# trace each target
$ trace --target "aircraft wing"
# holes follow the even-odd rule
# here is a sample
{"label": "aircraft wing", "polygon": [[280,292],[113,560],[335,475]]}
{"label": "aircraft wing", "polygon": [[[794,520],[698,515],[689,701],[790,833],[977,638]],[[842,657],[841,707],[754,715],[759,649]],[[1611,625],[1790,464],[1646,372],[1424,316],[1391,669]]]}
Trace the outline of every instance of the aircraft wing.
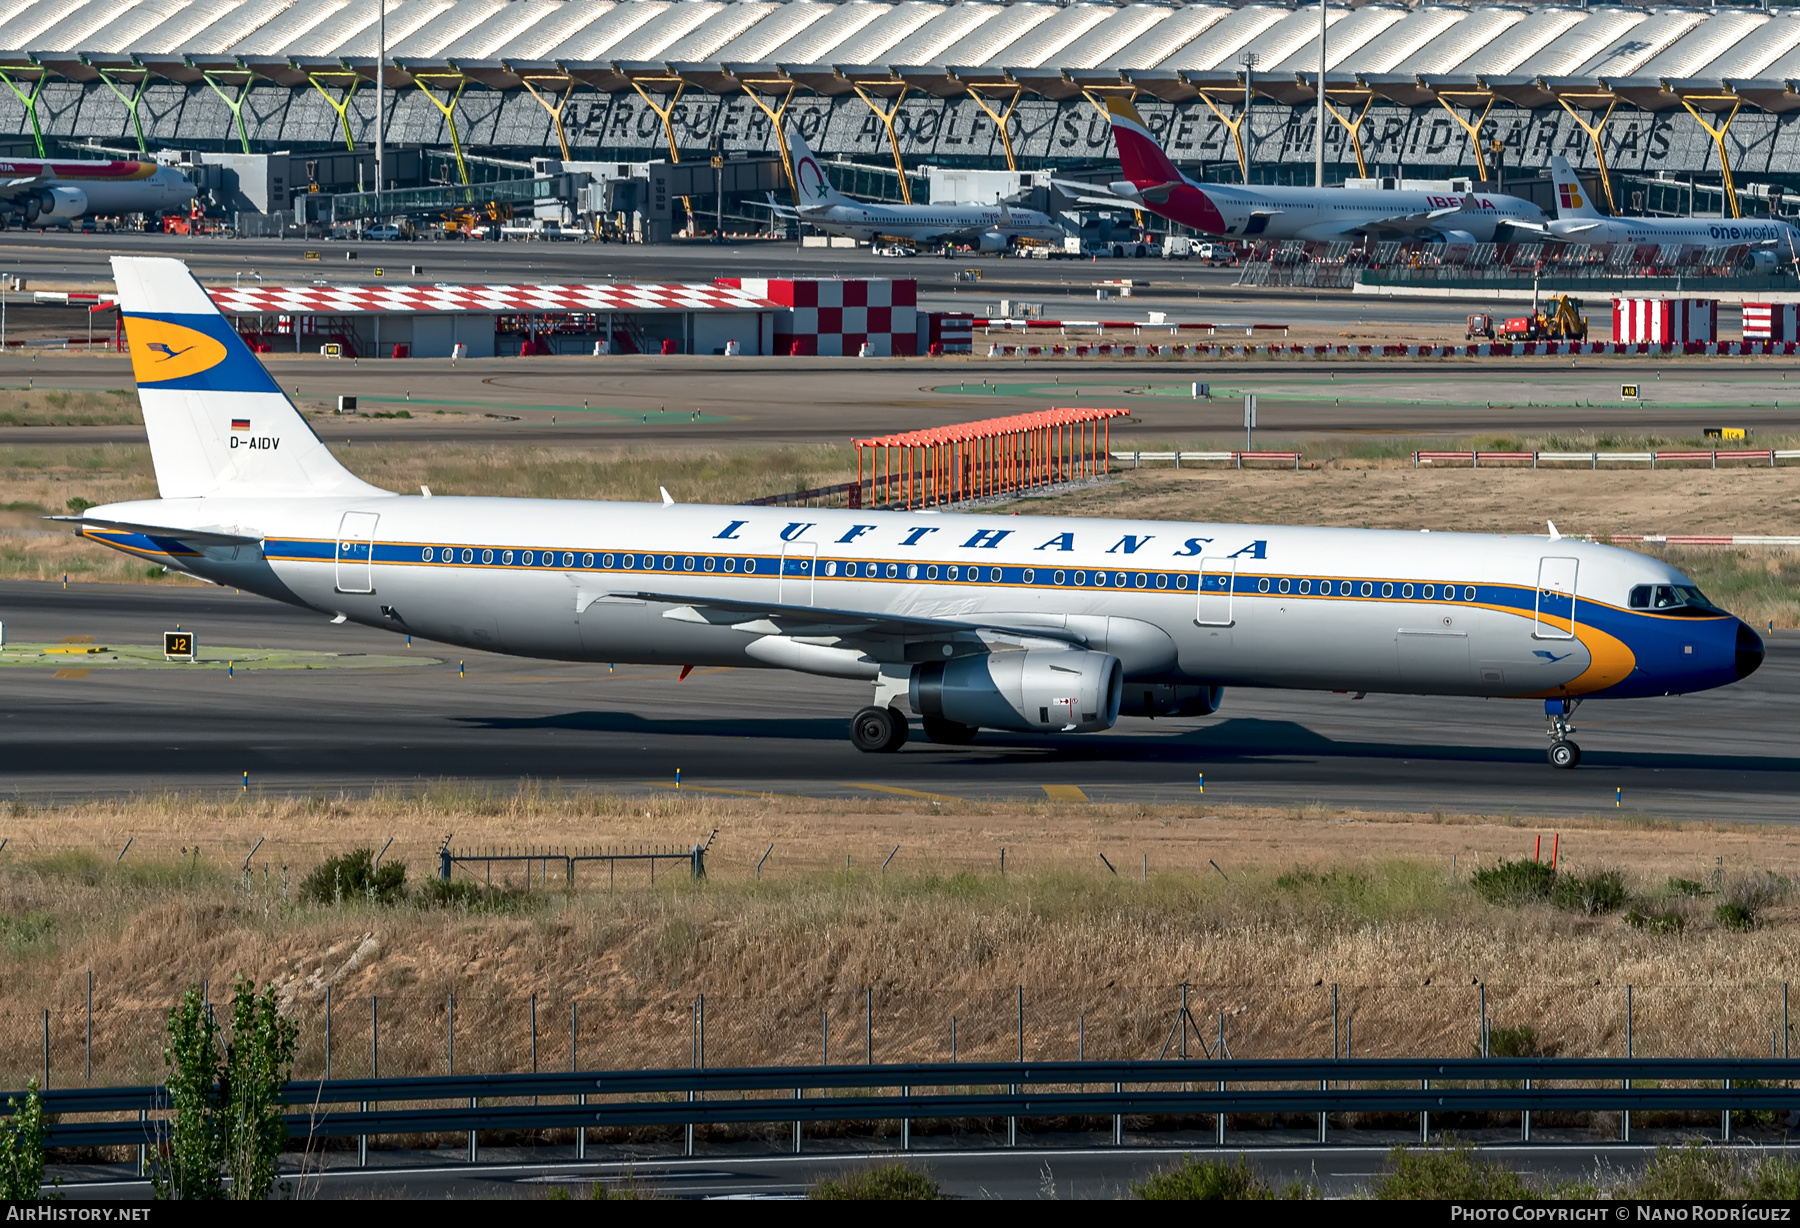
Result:
{"label": "aircraft wing", "polygon": [[770,193],[766,204],[759,202],[751,202],[756,207],[767,207],[777,216],[791,219],[799,216],[799,212],[793,208],[781,205],[775,199],[774,194]]}
{"label": "aircraft wing", "polygon": [[1512,230],[1529,233],[1550,241],[1570,241],[1573,237],[1598,228],[1603,224],[1600,220],[1581,225],[1563,226],[1560,230],[1552,231],[1547,224],[1527,221],[1510,221],[1506,223]]}
{"label": "aircraft wing", "polygon": [[165,538],[170,538],[197,545],[259,545],[263,539],[257,536],[248,536],[217,531],[147,525],[81,516],[46,516],[45,520],[75,523],[79,525]]}
{"label": "aircraft wing", "polygon": [[36,191],[49,181],[43,176],[29,176],[0,181],[0,200],[9,199]]}
{"label": "aircraft wing", "polygon": [[1062,627],[1025,625],[1004,619],[927,617],[766,602],[741,601],[681,594],[639,591],[615,594],[678,607],[664,614],[677,620],[723,625],[767,623],[763,633],[851,636],[870,635],[908,640],[942,637],[950,634],[983,631],[1084,644],[1085,638]]}

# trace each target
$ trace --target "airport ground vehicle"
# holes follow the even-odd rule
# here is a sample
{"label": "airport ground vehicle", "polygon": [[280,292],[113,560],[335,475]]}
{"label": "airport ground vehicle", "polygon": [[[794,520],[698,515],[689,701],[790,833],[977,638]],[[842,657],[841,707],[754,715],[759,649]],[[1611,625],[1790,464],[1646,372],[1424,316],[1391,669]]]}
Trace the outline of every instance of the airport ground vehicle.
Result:
{"label": "airport ground vehicle", "polygon": [[1526,316],[1506,318],[1499,331],[1501,338],[1510,341],[1579,341],[1587,339],[1588,325],[1586,318],[1580,315],[1581,301],[1566,295],[1551,295],[1544,307]]}
{"label": "airport ground vehicle", "polygon": [[1471,313],[1466,318],[1465,340],[1472,340],[1479,337],[1491,341],[1496,337],[1494,317],[1487,313]]}

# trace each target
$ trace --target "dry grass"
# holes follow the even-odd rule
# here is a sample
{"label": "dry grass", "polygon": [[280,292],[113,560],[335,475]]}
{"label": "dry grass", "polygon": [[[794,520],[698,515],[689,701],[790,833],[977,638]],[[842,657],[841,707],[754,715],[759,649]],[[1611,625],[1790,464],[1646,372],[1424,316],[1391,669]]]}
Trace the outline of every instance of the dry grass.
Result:
{"label": "dry grass", "polygon": [[[817,1055],[822,1010],[830,1010],[834,1054],[860,1059],[864,986],[875,989],[877,1057],[947,1057],[949,1016],[958,1015],[960,1055],[1004,1057],[1016,1043],[1014,985],[1026,987],[1028,1053],[1072,1057],[1083,1019],[1089,1056],[1155,1056],[1168,1032],[1177,984],[1188,982],[1210,1037],[1220,1011],[1239,1056],[1329,1053],[1331,984],[1363,1054],[1469,1052],[1480,981],[1498,1025],[1528,1024],[1562,1053],[1614,1053],[1621,1045],[1623,984],[1636,985],[1638,1053],[1766,1053],[1782,970],[1794,962],[1800,918],[1783,902],[1748,934],[1714,925],[1702,906],[1681,935],[1653,934],[1608,917],[1486,905],[1466,885],[1473,866],[1530,854],[1541,830],[1528,821],[1317,811],[951,802],[853,805],[785,798],[661,797],[650,801],[526,788],[508,796],[436,788],[416,797],[105,801],[46,811],[14,805],[0,875],[6,898],[0,935],[0,1051],[21,1068],[33,1062],[40,1007],[52,1006],[58,1064],[79,1057],[81,969],[96,973],[98,1078],[151,1075],[158,1018],[185,983],[225,984],[234,972],[278,980],[307,1027],[303,1070],[322,1064],[320,1014],[327,984],[339,1013],[335,1070],[366,1069],[368,995],[382,996],[384,1072],[441,1070],[446,995],[458,994],[458,1069],[513,1069],[527,1062],[526,1001],[537,994],[544,1066],[566,1063],[570,1003],[578,1003],[583,1064],[684,1063],[694,993],[708,994],[709,1061],[803,1060]],[[718,827],[704,884],[677,870],[622,869],[612,891],[604,867],[583,867],[579,891],[542,890],[497,911],[301,905],[293,885],[328,854],[387,840],[415,880],[432,872],[438,842],[552,846],[698,841]],[[1661,899],[1669,876],[1708,881],[1721,856],[1727,877],[1797,870],[1789,832],[1718,825],[1653,825],[1609,818],[1561,824],[1564,865],[1620,868],[1635,889]],[[247,877],[239,866],[258,836],[268,836]],[[758,880],[752,866],[771,842],[776,847]],[[896,843],[902,847],[885,875],[876,868]]]}
{"label": "dry grass", "polygon": [[88,426],[134,424],[141,420],[135,389],[118,389],[102,391],[78,389],[0,388],[0,426]]}

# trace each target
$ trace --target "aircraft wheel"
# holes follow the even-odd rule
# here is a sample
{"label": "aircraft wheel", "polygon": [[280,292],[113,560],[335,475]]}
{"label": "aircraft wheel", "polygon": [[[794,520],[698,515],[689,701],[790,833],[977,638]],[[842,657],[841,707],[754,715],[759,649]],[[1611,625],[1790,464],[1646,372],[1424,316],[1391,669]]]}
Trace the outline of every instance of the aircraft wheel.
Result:
{"label": "aircraft wheel", "polygon": [[851,740],[856,747],[866,753],[890,753],[898,750],[908,740],[908,725],[901,713],[894,708],[870,706],[859,711],[850,722]]}
{"label": "aircraft wheel", "polygon": [[966,725],[939,717],[925,716],[921,718],[923,731],[928,739],[935,743],[950,745],[965,745],[971,743],[979,732],[979,727]]}
{"label": "aircraft wheel", "polygon": [[1548,760],[1552,766],[1561,769],[1573,769],[1579,765],[1581,758],[1580,747],[1572,741],[1560,740],[1552,743],[1548,750]]}

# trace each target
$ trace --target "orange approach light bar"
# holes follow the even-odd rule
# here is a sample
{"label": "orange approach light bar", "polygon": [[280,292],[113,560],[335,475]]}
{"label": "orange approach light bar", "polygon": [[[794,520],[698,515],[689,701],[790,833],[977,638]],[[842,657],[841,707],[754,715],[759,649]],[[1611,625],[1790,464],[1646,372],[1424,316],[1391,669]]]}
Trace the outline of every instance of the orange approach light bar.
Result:
{"label": "orange approach light bar", "polygon": [[1111,419],[1129,415],[1125,408],[1061,408],[856,440],[859,484],[867,479],[871,487],[871,505],[935,506],[997,496],[1106,475],[1108,467]]}

